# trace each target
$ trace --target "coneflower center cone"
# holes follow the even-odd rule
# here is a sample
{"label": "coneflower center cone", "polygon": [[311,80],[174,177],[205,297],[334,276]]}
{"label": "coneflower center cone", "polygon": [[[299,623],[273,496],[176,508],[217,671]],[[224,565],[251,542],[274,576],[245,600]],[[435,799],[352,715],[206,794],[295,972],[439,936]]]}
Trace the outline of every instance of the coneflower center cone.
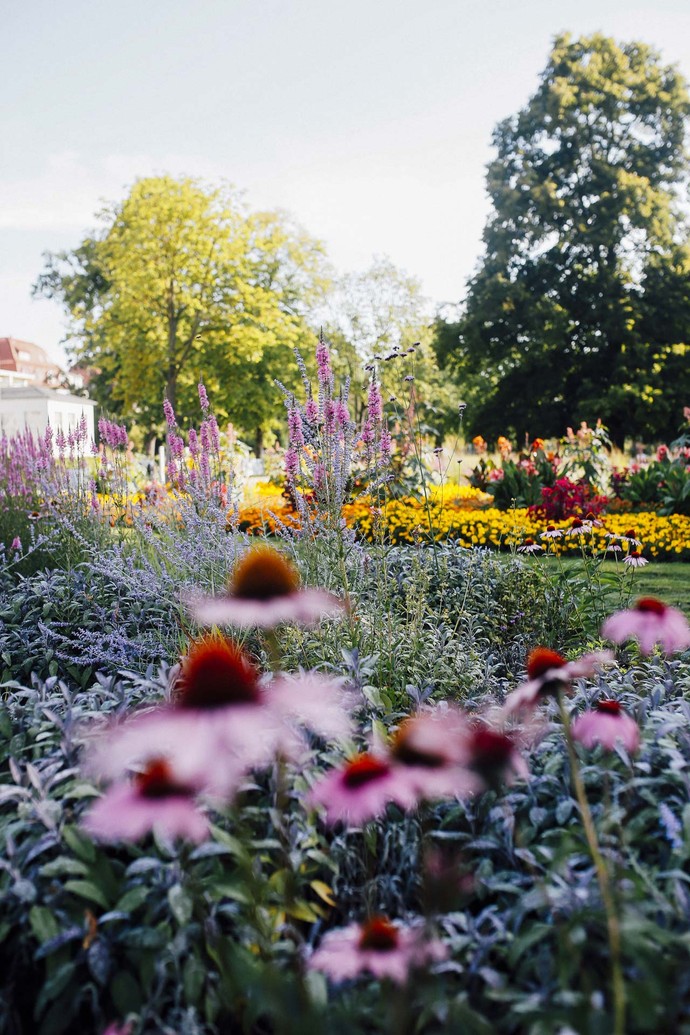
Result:
{"label": "coneflower center cone", "polygon": [[349,788],[356,788],[386,776],[390,773],[390,766],[384,761],[366,753],[358,756],[346,765],[343,775],[343,783]]}
{"label": "coneflower center cone", "polygon": [[397,929],[387,918],[378,916],[372,918],[363,924],[359,941],[359,948],[363,950],[372,950],[383,952],[395,950],[399,943],[399,934]]}
{"label": "coneflower center cone", "polygon": [[147,766],[145,770],[135,775],[134,782],[138,792],[141,796],[150,799],[163,799],[171,797],[190,797],[194,793],[192,789],[177,782],[168,763],[165,759],[153,759]]}
{"label": "coneflower center cone", "polygon": [[240,599],[267,600],[277,597],[290,595],[299,589],[300,581],[299,575],[293,564],[278,551],[269,546],[261,546],[250,549],[241,559],[235,567],[229,585],[229,594]]}
{"label": "coneflower center cone", "polygon": [[205,710],[237,705],[258,704],[260,700],[259,673],[250,659],[238,645],[229,640],[220,637],[201,640],[192,644],[187,655],[182,661],[181,672],[176,688],[176,706],[184,708]]}

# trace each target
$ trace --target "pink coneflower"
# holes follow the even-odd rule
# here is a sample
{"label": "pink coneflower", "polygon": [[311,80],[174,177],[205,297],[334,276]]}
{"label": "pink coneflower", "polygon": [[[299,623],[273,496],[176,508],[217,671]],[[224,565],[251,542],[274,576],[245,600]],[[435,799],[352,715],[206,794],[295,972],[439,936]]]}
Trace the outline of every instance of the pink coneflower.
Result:
{"label": "pink coneflower", "polygon": [[234,791],[248,767],[269,762],[284,732],[284,722],[278,713],[262,706],[263,699],[258,670],[238,645],[221,637],[210,637],[192,643],[181,663],[171,686],[172,704],[132,716],[123,723],[112,727],[92,754],[91,767],[97,774],[112,779],[158,755],[174,759],[177,775],[186,782],[201,785],[224,796]]}
{"label": "pink coneflower", "polygon": [[592,527],[590,523],[582,520],[581,518],[573,518],[569,528],[565,531],[565,535],[572,536],[577,536],[586,534],[590,532]]}
{"label": "pink coneflower", "polygon": [[315,674],[274,679],[266,686],[261,685],[258,669],[238,645],[223,637],[210,637],[192,643],[171,684],[172,704],[133,717],[119,726],[111,727],[100,748],[92,754],[92,767],[96,773],[111,778],[150,759],[154,753],[175,759],[176,773],[217,795],[232,795],[248,769],[269,764],[277,752],[295,758],[304,742],[295,731],[295,725],[306,726],[328,739],[348,734],[351,721],[346,713],[347,701],[338,685]]}
{"label": "pink coneflower", "polygon": [[607,539],[608,538],[614,539],[625,542],[637,547],[641,547],[642,544],[640,540],[636,538],[636,530],[631,528],[622,534],[612,533],[609,532],[605,533]]}
{"label": "pink coneflower", "polygon": [[650,654],[657,642],[666,654],[685,649],[690,646],[690,625],[682,612],[653,597],[643,597],[638,600],[632,609],[625,610],[618,612],[606,619],[601,630],[602,636],[616,643],[621,643],[630,638],[637,638],[642,654]]}
{"label": "pink coneflower", "polygon": [[378,979],[388,979],[398,984],[404,984],[412,970],[446,958],[449,952],[440,940],[426,937],[422,925],[404,927],[383,916],[376,916],[361,924],[355,923],[343,928],[327,932],[319,947],[308,960],[308,967],[324,972],[336,982],[351,979],[367,972]]}
{"label": "pink coneflower", "polygon": [[564,534],[563,530],[555,527],[554,525],[548,525],[545,531],[540,534],[540,538],[545,539],[553,539],[562,537]]}
{"label": "pink coneflower", "polygon": [[527,666],[528,680],[519,686],[506,699],[503,709],[504,715],[512,715],[524,709],[530,709],[536,706],[541,699],[560,690],[569,690],[574,679],[592,676],[600,665],[612,660],[614,655],[609,651],[596,652],[584,655],[575,661],[569,662],[559,653],[549,648],[537,647],[528,655]]}
{"label": "pink coneflower", "polygon": [[610,542],[606,547],[606,552],[612,552],[616,553],[623,552],[623,549],[619,543],[615,542]]}
{"label": "pink coneflower", "polygon": [[149,762],[146,768],[130,782],[113,785],[85,816],[82,825],[97,840],[108,842],[137,840],[154,830],[170,838],[181,837],[196,842],[207,839],[210,825],[195,803],[198,788],[182,782],[176,777],[168,761],[161,757]]}
{"label": "pink coneflower", "polygon": [[356,826],[384,813],[388,804],[394,802],[404,809],[413,808],[417,801],[417,796],[406,775],[388,759],[371,753],[363,753],[345,763],[341,768],[332,770],[319,779],[313,786],[307,800],[309,805],[323,808],[326,822],[331,823],[342,821]]}
{"label": "pink coneflower", "polygon": [[295,567],[283,554],[266,544],[249,549],[235,567],[230,580],[227,594],[221,597],[191,596],[188,602],[195,619],[201,625],[229,625],[248,628],[255,627],[272,628],[281,623],[293,622],[303,625],[317,624],[323,617],[339,615],[344,609],[344,603],[332,594],[323,590],[311,588],[301,589],[299,575]]}
{"label": "pink coneflower", "polygon": [[638,550],[632,550],[624,559],[623,563],[632,567],[641,567],[646,565],[650,562],[643,557]]}
{"label": "pink coneflower", "polygon": [[442,797],[467,797],[481,790],[481,782],[467,767],[467,743],[470,732],[468,720],[459,710],[450,708],[406,718],[393,736],[390,748],[390,756],[407,779],[415,797],[430,799]]}
{"label": "pink coneflower", "polygon": [[620,742],[629,754],[636,752],[640,744],[640,733],[638,725],[630,716],[623,712],[619,703],[614,700],[604,699],[597,702],[594,710],[587,711],[576,718],[571,727],[572,737],[589,749],[599,744],[608,750],[614,750],[616,743]]}
{"label": "pink coneflower", "polygon": [[543,546],[536,543],[532,538],[526,538],[523,542],[517,549],[517,552],[526,553],[534,553],[545,550]]}

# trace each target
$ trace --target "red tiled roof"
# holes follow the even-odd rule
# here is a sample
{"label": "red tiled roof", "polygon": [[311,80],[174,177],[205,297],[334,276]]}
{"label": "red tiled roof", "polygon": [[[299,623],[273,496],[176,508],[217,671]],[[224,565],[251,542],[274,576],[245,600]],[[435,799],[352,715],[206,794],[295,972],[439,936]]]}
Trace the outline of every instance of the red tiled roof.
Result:
{"label": "red tiled roof", "polygon": [[0,337],[0,369],[20,372],[34,377],[39,380],[43,380],[46,376],[60,374],[60,367],[50,359],[43,348],[33,343],[10,337]]}

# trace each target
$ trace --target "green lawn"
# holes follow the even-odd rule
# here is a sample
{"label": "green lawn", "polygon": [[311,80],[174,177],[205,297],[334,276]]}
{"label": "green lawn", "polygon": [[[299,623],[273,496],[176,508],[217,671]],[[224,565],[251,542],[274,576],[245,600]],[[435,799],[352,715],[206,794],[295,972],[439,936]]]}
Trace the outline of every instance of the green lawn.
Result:
{"label": "green lawn", "polygon": [[681,608],[690,617],[690,565],[681,563],[663,562],[651,562],[648,566],[635,572],[635,582],[641,593],[645,595],[653,595],[658,597],[668,604]]}
{"label": "green lawn", "polygon": [[[630,573],[632,576],[635,596],[646,595],[656,596],[668,604],[680,608],[690,618],[690,564],[652,561],[647,565]],[[578,565],[582,562],[575,558],[564,558],[559,562],[565,565]],[[604,562],[604,569],[613,571],[617,568],[615,562]],[[558,563],[549,558],[543,558],[543,562],[550,564]]]}

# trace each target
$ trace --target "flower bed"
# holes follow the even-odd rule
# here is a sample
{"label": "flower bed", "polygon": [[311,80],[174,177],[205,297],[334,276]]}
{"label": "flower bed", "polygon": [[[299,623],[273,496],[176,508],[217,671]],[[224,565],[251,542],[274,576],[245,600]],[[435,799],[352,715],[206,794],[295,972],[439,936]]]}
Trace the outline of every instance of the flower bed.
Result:
{"label": "flower bed", "polygon": [[[388,502],[381,507],[367,497],[343,507],[343,515],[348,525],[364,540],[375,541],[382,536],[396,545],[432,538],[437,541],[452,540],[469,547],[480,546],[506,550],[516,547],[527,537],[537,540],[547,525],[526,507],[505,511],[483,506],[486,495],[470,488],[455,487],[443,494],[437,489],[431,496],[428,507],[423,500],[408,497]],[[644,555],[660,560],[690,561],[690,518],[683,515],[661,516],[653,512],[605,514],[602,527],[592,529],[590,546],[604,551],[608,544],[606,532],[623,535],[632,528],[643,545]],[[251,534],[274,533],[280,523],[292,527],[299,523],[290,502],[279,496],[266,494],[260,501],[239,508],[240,529]],[[550,541],[550,550],[558,554],[580,554],[583,542],[577,537],[565,536]],[[554,527],[567,530],[570,521],[554,522]]]}

